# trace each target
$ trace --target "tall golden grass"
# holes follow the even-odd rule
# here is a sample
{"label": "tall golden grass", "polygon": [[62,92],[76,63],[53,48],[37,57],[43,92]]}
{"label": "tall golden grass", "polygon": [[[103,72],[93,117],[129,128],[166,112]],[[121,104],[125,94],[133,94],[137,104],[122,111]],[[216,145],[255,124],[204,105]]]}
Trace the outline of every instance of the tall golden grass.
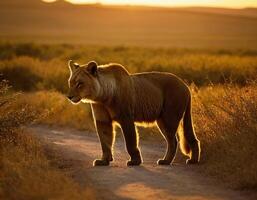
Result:
{"label": "tall golden grass", "polygon": [[194,92],[193,109],[193,114],[195,122],[196,131],[201,141],[202,147],[202,170],[214,176],[218,176],[222,181],[232,188],[243,189],[257,189],[257,177],[256,170],[257,162],[255,158],[257,154],[255,149],[257,140],[257,89],[256,82],[254,82],[244,87],[240,87],[232,85],[226,85],[210,86]]}
{"label": "tall golden grass", "polygon": [[231,82],[236,84],[245,85],[248,80],[255,80],[257,72],[257,51],[251,50],[209,50],[175,49],[146,48],[121,46],[113,47],[85,46],[59,45],[47,45],[31,44],[27,43],[23,44],[0,43],[0,70],[4,77],[9,80],[14,87],[14,89],[26,91],[32,91],[46,89],[54,89],[65,93],[67,89],[67,79],[69,76],[69,72],[67,69],[67,62],[70,58],[81,63],[85,63],[91,60],[95,60],[100,64],[105,64],[111,62],[117,62],[123,64],[131,72],[154,71],[166,71],[174,73],[190,83],[194,82],[196,85],[201,86],[211,83],[215,84],[222,83]]}
{"label": "tall golden grass", "polygon": [[29,133],[23,130],[21,127],[37,119],[41,114],[35,109],[26,104],[17,106],[17,102],[19,98],[16,94],[9,94],[7,82],[0,82],[0,164],[0,199],[20,199],[18,200],[34,199],[95,199],[93,190],[89,188],[82,188],[75,183],[72,179],[63,172],[52,166],[43,149],[41,144]]}
{"label": "tall golden grass", "polygon": [[20,96],[19,101],[16,102],[18,107],[28,102],[38,113],[45,113],[44,117],[42,117],[36,122],[43,123],[48,125],[57,126],[67,126],[75,128],[81,130],[90,130],[90,131],[94,130],[94,124],[92,118],[91,109],[89,104],[84,104],[74,105],[70,103],[66,97],[62,94],[58,92],[54,91],[39,91],[31,93],[25,93]]}

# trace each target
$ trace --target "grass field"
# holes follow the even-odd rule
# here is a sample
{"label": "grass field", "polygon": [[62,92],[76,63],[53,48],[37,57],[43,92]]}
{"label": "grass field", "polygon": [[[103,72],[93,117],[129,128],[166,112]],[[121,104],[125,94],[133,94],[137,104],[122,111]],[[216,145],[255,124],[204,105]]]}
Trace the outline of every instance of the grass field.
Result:
{"label": "grass field", "polygon": [[[68,169],[60,169],[64,160],[49,155],[48,149],[22,127],[35,123],[56,126],[64,126],[84,130],[95,131],[90,108],[87,104],[72,105],[65,96],[68,88],[67,80],[69,76],[67,62],[71,59],[79,63],[86,63],[92,59],[100,64],[115,62],[124,65],[131,73],[149,71],[167,71],[178,75],[190,86],[193,96],[193,114],[195,130],[202,144],[202,159],[198,171],[207,176],[212,176],[229,187],[235,189],[256,191],[257,187],[256,159],[257,123],[257,8],[233,9],[196,7],[192,8],[166,8],[88,5],[73,5],[63,1],[47,4],[39,0],[0,0],[0,168],[0,199],[96,199],[95,191],[90,187],[83,188],[74,182]],[[161,137],[154,128],[150,129],[140,128],[141,138]]]}
{"label": "grass field", "polygon": [[0,68],[5,78],[9,80],[16,90],[31,91],[42,89],[55,89],[64,93],[67,88],[67,80],[69,76],[69,72],[67,69],[67,60],[72,59],[80,63],[85,63],[91,60],[95,60],[100,64],[115,62],[123,64],[131,73],[146,71],[167,71],[176,74],[190,84],[192,82],[198,86],[202,86],[210,84],[214,84],[233,83],[241,85],[245,85],[248,81],[256,79],[257,65],[257,51],[253,50],[205,50],[183,49],[173,48],[169,49],[161,48],[153,48],[133,47],[119,46],[109,47],[70,45],[45,45],[25,43],[19,43],[15,44],[9,43],[0,43],[0,57],[1,59]]}
{"label": "grass field", "polygon": [[[119,62],[128,68],[130,72],[137,72],[157,70],[171,72],[179,76],[189,84],[193,93],[193,114],[196,131],[202,145],[202,164],[200,168],[204,173],[211,175],[225,182],[229,182],[229,187],[240,189],[257,189],[257,177],[255,171],[257,165],[255,148],[257,139],[257,112],[257,88],[256,84],[257,78],[257,52],[253,50],[216,50],[153,48],[116,46],[109,47],[105,46],[61,45],[52,45],[25,43],[0,43],[0,70],[3,74],[1,79],[7,79],[12,87],[7,94],[22,91],[12,107],[16,109],[22,108],[26,105],[36,113],[38,123],[53,125],[66,126],[87,130],[94,130],[89,105],[83,104],[74,107],[64,96],[67,89],[67,80],[69,73],[67,62],[70,58],[82,63],[95,60],[100,64],[111,62]],[[142,138],[154,135],[155,130],[143,129]],[[8,159],[13,156],[5,153]]]}
{"label": "grass field", "polygon": [[36,121],[41,118],[43,113],[33,107],[31,107],[30,102],[27,101],[21,106],[17,104],[20,95],[16,93],[10,93],[8,84],[4,81],[0,81],[0,86],[0,148],[0,199],[54,199],[96,199],[94,191],[92,188],[86,187],[82,188],[71,179],[69,169],[61,169],[60,167],[63,163],[62,159],[53,156],[50,158],[47,154],[46,148],[43,148],[43,144],[38,141],[32,134],[22,128],[24,126]]}

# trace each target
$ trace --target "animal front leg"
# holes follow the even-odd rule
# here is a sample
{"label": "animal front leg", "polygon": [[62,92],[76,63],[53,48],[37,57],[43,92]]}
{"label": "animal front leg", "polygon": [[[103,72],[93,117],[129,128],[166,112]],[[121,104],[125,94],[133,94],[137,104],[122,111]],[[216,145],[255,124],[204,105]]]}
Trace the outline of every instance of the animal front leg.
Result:
{"label": "animal front leg", "polygon": [[94,161],[94,165],[97,166],[104,166],[109,165],[110,161],[113,161],[112,152],[114,140],[114,135],[113,130],[112,121],[109,114],[105,108],[101,105],[95,104],[91,104],[93,116],[99,139],[101,144],[102,150],[102,157],[101,159],[97,159]]}
{"label": "animal front leg", "polygon": [[120,122],[120,123],[123,133],[125,139],[126,145],[127,150],[131,158],[127,163],[128,166],[139,165],[142,163],[142,160],[140,151],[138,147],[138,142],[137,131],[136,133],[134,122],[131,120],[124,120]]}
{"label": "animal front leg", "polygon": [[99,166],[103,165],[104,166],[109,165],[110,161],[113,161],[112,152],[113,144],[114,140],[114,136],[113,132],[112,123],[110,122],[105,122],[97,121],[96,119],[96,125],[99,139],[101,144],[102,150],[102,158],[100,159],[96,159],[94,162],[94,166]]}

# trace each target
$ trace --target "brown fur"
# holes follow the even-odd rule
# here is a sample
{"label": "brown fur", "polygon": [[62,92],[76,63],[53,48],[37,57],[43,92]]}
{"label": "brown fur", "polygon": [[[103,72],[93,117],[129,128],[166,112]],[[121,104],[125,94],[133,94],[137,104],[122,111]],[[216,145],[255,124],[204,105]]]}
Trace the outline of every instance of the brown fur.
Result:
{"label": "brown fur", "polygon": [[138,144],[138,139],[135,124],[156,122],[160,130],[167,142],[167,150],[164,158],[159,160],[157,164],[169,164],[173,161],[177,148],[177,141],[176,133],[181,120],[183,119],[183,133],[180,142],[183,152],[189,156],[187,163],[198,163],[200,159],[200,143],[196,136],[192,125],[191,110],[191,96],[189,88],[185,85],[183,81],[174,75],[169,73],[153,72],[131,74],[122,66],[118,64],[110,64],[98,67],[96,62],[92,61],[85,65],[81,66],[70,61],[69,66],[70,66],[71,74],[69,81],[69,91],[68,98],[74,103],[78,103],[80,100],[91,103],[95,124],[102,147],[103,154],[101,159],[95,161],[94,165],[109,165],[109,162],[113,160],[112,151],[114,139],[113,126],[113,122],[118,123],[122,129],[125,139],[128,152],[131,158],[127,165],[137,165],[141,164],[142,160]]}

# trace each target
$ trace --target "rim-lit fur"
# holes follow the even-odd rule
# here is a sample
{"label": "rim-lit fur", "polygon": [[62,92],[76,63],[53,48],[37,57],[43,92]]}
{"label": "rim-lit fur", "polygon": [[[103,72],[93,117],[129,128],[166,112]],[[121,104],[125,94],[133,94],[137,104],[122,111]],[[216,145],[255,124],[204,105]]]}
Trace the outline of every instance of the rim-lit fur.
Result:
{"label": "rim-lit fur", "polygon": [[183,119],[183,134],[180,134],[180,145],[183,153],[190,157],[187,163],[198,163],[200,159],[200,143],[195,134],[193,127],[191,112],[191,94],[189,89],[181,79],[174,75],[169,73],[153,72],[130,74],[121,64],[111,64],[98,66],[96,62],[92,61],[85,65],[81,66],[71,61],[69,64],[71,73],[69,80],[69,92],[68,96],[72,102],[77,103],[82,100],[91,104],[95,123],[100,141],[102,146],[103,154],[101,159],[95,161],[95,165],[108,165],[113,159],[112,147],[114,142],[113,122],[118,123],[122,129],[126,142],[126,146],[131,158],[127,165],[136,165],[141,164],[142,160],[138,144],[138,137],[135,128],[135,124],[141,124],[146,125],[154,123],[158,125],[160,131],[163,135],[167,142],[167,150],[164,158],[158,161],[158,164],[169,164],[173,161],[177,148],[177,140],[176,133],[181,120]]}

